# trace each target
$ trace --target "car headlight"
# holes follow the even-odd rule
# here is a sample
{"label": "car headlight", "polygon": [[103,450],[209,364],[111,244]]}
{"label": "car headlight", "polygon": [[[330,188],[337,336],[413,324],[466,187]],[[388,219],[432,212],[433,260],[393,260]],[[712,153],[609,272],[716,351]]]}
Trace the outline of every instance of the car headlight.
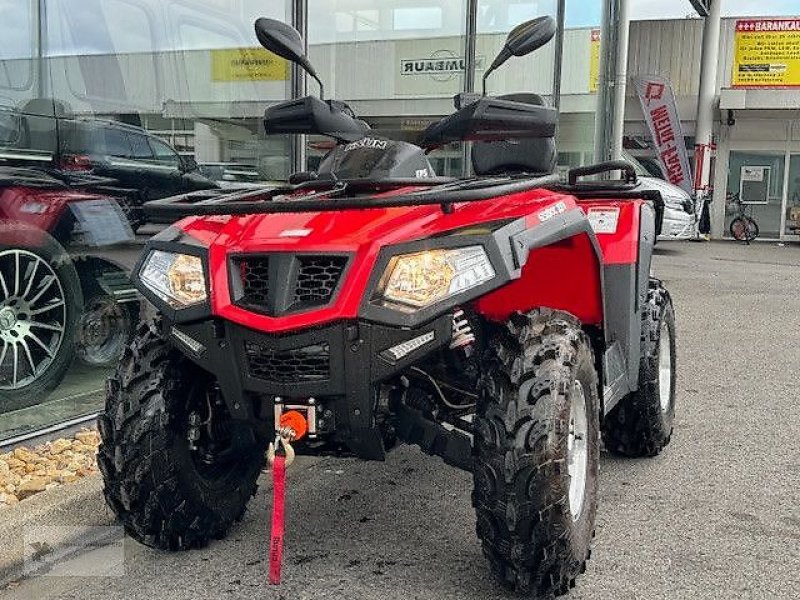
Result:
{"label": "car headlight", "polygon": [[437,249],[396,256],[389,263],[381,279],[378,290],[380,296],[385,300],[417,309],[426,307],[478,286],[494,278],[495,271],[483,247],[478,245],[452,249]]}
{"label": "car headlight", "polygon": [[159,250],[152,250],[147,258],[139,274],[139,278],[146,287],[174,308],[179,309],[205,302],[207,298],[207,290],[202,261],[197,256],[167,252]]}
{"label": "car headlight", "polygon": [[34,214],[39,215],[48,212],[50,206],[44,203],[35,201],[30,201],[32,202],[27,202],[21,206],[20,211],[25,214]]}

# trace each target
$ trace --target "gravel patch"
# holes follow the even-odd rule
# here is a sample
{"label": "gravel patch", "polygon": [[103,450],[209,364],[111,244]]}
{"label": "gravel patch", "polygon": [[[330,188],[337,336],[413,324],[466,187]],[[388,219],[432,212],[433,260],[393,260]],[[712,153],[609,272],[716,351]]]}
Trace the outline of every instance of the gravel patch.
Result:
{"label": "gravel patch", "polygon": [[83,429],[70,438],[60,438],[32,448],[21,447],[4,454],[0,454],[0,510],[7,509],[34,495],[50,489],[74,482],[83,477],[97,473],[96,456],[97,448],[100,442],[98,431]]}

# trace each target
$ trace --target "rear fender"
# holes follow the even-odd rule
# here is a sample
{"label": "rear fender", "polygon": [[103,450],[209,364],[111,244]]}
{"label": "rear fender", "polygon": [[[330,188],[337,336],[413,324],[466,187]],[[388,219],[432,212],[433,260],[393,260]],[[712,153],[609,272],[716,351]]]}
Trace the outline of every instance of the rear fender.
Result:
{"label": "rear fender", "polygon": [[641,355],[642,307],[646,304],[654,243],[656,238],[656,212],[651,203],[638,200],[597,200],[579,203],[587,213],[593,209],[618,211],[618,219],[615,230],[596,234],[603,256],[603,274],[605,305],[604,324],[607,349],[604,356],[605,390],[605,412],[609,411],[627,394],[638,389],[639,371]]}

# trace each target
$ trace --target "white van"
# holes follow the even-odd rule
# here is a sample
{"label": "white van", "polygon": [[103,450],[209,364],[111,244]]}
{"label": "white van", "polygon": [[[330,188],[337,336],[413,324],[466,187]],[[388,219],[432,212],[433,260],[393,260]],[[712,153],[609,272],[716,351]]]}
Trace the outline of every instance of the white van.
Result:
{"label": "white van", "polygon": [[659,191],[665,203],[664,216],[661,235],[658,240],[683,240],[692,239],[696,236],[697,220],[694,201],[690,195],[681,188],[659,178],[654,177],[635,157],[624,151],[622,158],[633,165],[640,183],[646,188]]}

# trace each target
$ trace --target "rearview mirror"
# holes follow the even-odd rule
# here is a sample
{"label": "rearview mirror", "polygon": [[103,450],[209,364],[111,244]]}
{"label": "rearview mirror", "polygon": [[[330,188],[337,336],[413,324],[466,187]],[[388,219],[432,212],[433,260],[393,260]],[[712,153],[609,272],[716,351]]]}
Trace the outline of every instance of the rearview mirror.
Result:
{"label": "rearview mirror", "polygon": [[519,57],[524,56],[542,47],[552,40],[556,32],[556,22],[551,16],[544,16],[521,24],[514,28],[508,35],[505,44],[505,46],[512,55]]}
{"label": "rearview mirror", "polygon": [[182,159],[183,168],[185,172],[193,172],[199,169],[198,163],[196,161],[193,157],[183,156]]}
{"label": "rearview mirror", "polygon": [[549,16],[543,16],[523,23],[517,26],[509,32],[503,47],[483,76],[483,93],[486,94],[486,80],[489,74],[506,62],[512,56],[521,57],[529,54],[547,44],[555,35],[557,27],[554,19]]}
{"label": "rearview mirror", "polygon": [[255,33],[260,44],[269,51],[298,65],[302,68],[320,84],[320,97],[323,98],[323,87],[321,82],[305,53],[305,45],[302,37],[296,29],[289,25],[277,20],[262,17],[255,21]]}

